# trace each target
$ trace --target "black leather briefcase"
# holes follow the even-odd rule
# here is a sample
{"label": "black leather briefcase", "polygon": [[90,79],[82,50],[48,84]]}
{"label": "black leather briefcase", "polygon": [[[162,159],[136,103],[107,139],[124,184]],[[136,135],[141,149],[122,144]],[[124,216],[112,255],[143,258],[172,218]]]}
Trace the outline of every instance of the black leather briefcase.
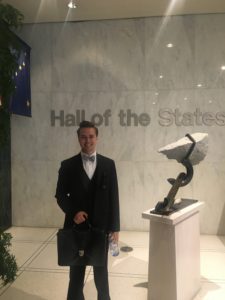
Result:
{"label": "black leather briefcase", "polygon": [[57,233],[57,240],[58,260],[58,264],[61,266],[86,265],[97,266],[103,266],[106,261],[107,242],[108,244],[106,232],[97,228],[94,228],[89,224],[87,228],[79,229],[79,226],[75,226],[71,228],[67,229],[59,229]]}

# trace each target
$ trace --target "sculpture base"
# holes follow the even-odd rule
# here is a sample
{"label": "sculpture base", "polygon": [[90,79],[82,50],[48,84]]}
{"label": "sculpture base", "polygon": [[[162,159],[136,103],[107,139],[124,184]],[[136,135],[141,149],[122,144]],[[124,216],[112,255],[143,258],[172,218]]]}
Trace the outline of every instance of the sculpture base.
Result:
{"label": "sculpture base", "polygon": [[156,209],[150,211],[150,213],[160,215],[164,215],[168,216],[184,208],[197,202],[198,202],[198,200],[190,199],[181,199],[181,202],[177,203],[176,203],[168,210],[164,210],[166,211],[162,210],[159,211],[155,210]]}
{"label": "sculpture base", "polygon": [[198,201],[197,202],[184,208],[169,216],[165,216],[153,214],[147,211],[142,214],[143,218],[150,220],[150,229],[149,238],[150,242],[149,247],[149,261],[148,284],[148,300],[189,300],[193,299],[200,289],[200,243],[199,220],[199,212],[204,203]]}

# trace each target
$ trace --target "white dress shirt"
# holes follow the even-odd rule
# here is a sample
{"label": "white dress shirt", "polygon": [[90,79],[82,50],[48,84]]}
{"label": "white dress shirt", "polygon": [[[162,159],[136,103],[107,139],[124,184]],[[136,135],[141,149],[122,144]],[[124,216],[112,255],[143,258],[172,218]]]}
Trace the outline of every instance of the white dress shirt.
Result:
{"label": "white dress shirt", "polygon": [[[96,168],[97,162],[97,160],[96,151],[90,155],[88,155],[82,152],[81,153],[82,160],[84,169],[86,173],[90,180],[91,180],[94,174]],[[87,157],[91,157],[93,156],[95,157],[94,161],[93,161],[86,159],[85,158],[85,157],[89,158]]]}

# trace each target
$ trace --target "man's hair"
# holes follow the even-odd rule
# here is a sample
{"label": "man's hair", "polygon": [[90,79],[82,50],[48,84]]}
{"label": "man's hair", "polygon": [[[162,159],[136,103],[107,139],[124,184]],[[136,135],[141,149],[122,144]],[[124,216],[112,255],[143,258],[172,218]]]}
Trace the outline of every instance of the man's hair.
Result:
{"label": "man's hair", "polygon": [[98,136],[98,128],[94,125],[95,124],[89,121],[84,121],[86,120],[82,121],[79,125],[79,128],[77,130],[77,134],[79,138],[80,130],[83,128],[94,128],[95,130],[96,136]]}

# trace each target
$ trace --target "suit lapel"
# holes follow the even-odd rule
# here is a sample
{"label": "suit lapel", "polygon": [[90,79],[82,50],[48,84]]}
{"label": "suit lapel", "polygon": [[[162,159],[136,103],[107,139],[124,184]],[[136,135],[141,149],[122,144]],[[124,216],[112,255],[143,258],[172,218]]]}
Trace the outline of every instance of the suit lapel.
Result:
{"label": "suit lapel", "polygon": [[104,189],[106,188],[106,180],[107,174],[104,168],[104,163],[102,159],[102,156],[98,154],[97,155],[97,164],[94,176],[96,176],[96,182],[97,186],[99,186]]}
{"label": "suit lapel", "polygon": [[76,173],[80,175],[81,184],[83,185],[85,189],[87,188],[90,180],[86,173],[84,168],[83,165],[81,154],[79,153],[77,156]]}

